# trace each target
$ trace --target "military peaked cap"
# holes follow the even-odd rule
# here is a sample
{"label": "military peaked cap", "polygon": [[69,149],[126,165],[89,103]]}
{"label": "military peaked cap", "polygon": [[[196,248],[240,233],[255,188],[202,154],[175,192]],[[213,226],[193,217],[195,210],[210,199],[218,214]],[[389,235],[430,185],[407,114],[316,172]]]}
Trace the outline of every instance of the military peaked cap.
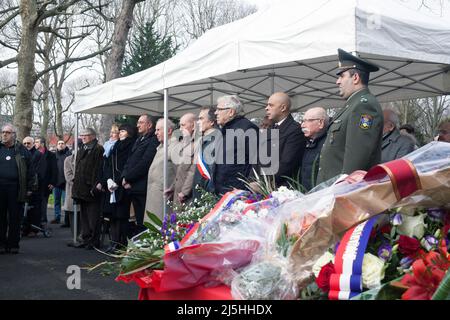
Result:
{"label": "military peaked cap", "polygon": [[338,53],[339,65],[337,70],[336,75],[340,75],[341,73],[350,69],[358,69],[362,71],[369,72],[374,72],[379,70],[379,67],[369,62],[363,60],[341,49],[338,49]]}

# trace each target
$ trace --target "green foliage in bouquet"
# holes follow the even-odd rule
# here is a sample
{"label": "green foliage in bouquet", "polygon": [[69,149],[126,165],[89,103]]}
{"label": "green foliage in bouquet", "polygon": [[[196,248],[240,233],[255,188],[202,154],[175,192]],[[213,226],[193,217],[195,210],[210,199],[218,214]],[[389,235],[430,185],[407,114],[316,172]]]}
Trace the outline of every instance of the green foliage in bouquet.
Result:
{"label": "green foliage in bouquet", "polygon": [[265,175],[264,173],[260,175],[253,168],[253,177],[248,178],[241,175],[243,177],[237,179],[243,182],[247,189],[255,193],[260,194],[265,197],[269,197],[271,193],[277,189],[275,183],[274,176]]}
{"label": "green foliage in bouquet", "polygon": [[277,247],[277,251],[284,257],[287,257],[290,249],[298,239],[298,236],[294,235],[289,236],[288,233],[288,225],[285,223],[283,223],[280,235],[277,240],[276,243]]}
{"label": "green foliage in bouquet", "polygon": [[127,246],[119,250],[114,254],[109,254],[98,250],[114,260],[110,261],[105,261],[92,267],[86,268],[90,271],[99,270],[101,274],[108,275],[113,273],[126,275],[146,269],[164,269],[163,259],[165,251],[164,246],[173,241],[180,241],[189,232],[191,228],[210,212],[218,200],[216,196],[202,189],[198,188],[200,197],[189,203],[177,206],[170,202],[167,204],[171,210],[171,214],[165,216],[163,220],[152,213],[146,212],[150,222],[143,222],[148,229],[129,240]]}

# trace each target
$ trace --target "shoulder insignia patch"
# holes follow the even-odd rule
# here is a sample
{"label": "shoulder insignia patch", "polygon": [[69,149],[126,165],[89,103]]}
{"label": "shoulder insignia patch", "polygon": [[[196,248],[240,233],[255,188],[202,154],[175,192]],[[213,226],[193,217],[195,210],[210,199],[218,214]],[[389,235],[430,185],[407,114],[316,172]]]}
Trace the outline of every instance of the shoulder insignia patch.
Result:
{"label": "shoulder insignia patch", "polygon": [[373,123],[373,117],[370,115],[364,114],[362,115],[361,116],[359,126],[360,128],[365,130],[370,129]]}

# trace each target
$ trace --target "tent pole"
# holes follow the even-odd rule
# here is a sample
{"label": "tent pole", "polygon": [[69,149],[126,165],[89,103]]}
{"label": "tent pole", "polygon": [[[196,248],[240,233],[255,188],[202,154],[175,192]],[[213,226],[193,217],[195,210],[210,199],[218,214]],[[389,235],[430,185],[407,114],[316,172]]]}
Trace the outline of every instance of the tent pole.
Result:
{"label": "tent pole", "polygon": [[[163,144],[164,150],[164,164],[163,168],[164,180],[164,185],[163,189],[164,191],[168,189],[168,145],[169,141],[168,136],[168,111],[169,97],[169,93],[168,89],[164,89],[164,146]],[[163,212],[165,217],[167,213],[167,196],[163,193],[164,207],[163,205],[164,210]]]}
{"label": "tent pole", "polygon": [[[74,153],[73,171],[74,171],[73,173],[75,174],[76,157],[77,157],[78,148],[78,144],[79,124],[79,113],[75,113],[76,118],[75,125],[74,147],[73,153]],[[73,217],[73,228],[74,232],[73,237],[73,241],[74,245],[77,241],[78,225],[77,223],[78,221],[77,204],[75,200],[73,202],[73,208],[74,212]]]}

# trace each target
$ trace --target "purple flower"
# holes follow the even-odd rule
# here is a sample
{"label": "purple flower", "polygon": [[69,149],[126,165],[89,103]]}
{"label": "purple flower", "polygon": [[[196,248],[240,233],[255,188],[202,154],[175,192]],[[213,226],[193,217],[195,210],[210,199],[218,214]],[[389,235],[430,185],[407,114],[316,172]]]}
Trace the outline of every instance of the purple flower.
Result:
{"label": "purple flower", "polygon": [[172,213],[170,216],[170,222],[171,224],[175,224],[177,219],[175,218],[177,218],[176,213]]}
{"label": "purple flower", "polygon": [[400,213],[396,213],[391,219],[391,223],[393,226],[397,226],[402,224],[403,220],[402,215]]}
{"label": "purple flower", "polygon": [[402,269],[407,269],[411,266],[414,261],[414,259],[410,257],[405,257],[400,260],[400,266],[398,266]]}
{"label": "purple flower", "polygon": [[426,250],[429,251],[436,247],[437,247],[438,243],[438,239],[430,235],[427,236],[426,236],[422,239],[422,243],[421,243]]}
{"label": "purple flower", "polygon": [[445,215],[445,211],[443,209],[439,208],[428,208],[427,211],[428,217],[433,221],[443,221]]}
{"label": "purple flower", "polygon": [[392,254],[392,247],[389,243],[385,242],[379,247],[378,252],[378,257],[386,262],[391,258]]}
{"label": "purple flower", "polygon": [[175,231],[172,231],[171,238],[170,237],[171,241],[174,241],[176,236],[176,235]]}
{"label": "purple flower", "polygon": [[188,233],[194,226],[196,224],[193,223],[189,225],[186,232]]}
{"label": "purple flower", "polygon": [[340,241],[338,241],[335,246],[334,249],[333,253],[334,252],[335,255],[337,252],[338,248],[340,244]]}

